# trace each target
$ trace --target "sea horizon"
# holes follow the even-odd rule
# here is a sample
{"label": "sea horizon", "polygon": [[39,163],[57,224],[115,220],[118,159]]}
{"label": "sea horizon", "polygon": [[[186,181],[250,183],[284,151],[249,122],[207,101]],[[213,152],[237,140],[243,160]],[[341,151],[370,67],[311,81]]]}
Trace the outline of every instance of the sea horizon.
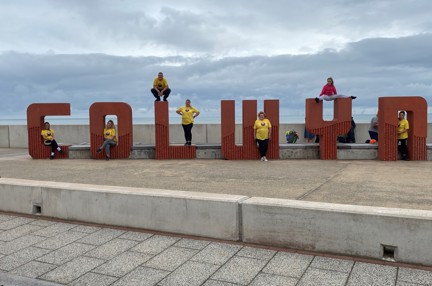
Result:
{"label": "sea horizon", "polygon": [[[89,117],[83,116],[79,117],[69,116],[46,116],[46,120],[50,121],[51,125],[89,125]],[[281,115],[279,121],[281,124],[305,124],[305,119],[304,115]],[[0,126],[11,125],[27,125],[27,118],[0,118]],[[194,120],[196,124],[220,124],[221,121],[220,116],[201,116]],[[376,114],[353,114],[354,121],[357,123],[370,123],[371,120]],[[150,117],[132,117],[133,124],[154,124],[154,116]],[[179,116],[170,116],[169,118],[170,124],[180,123],[180,119]],[[242,123],[242,115],[240,114],[236,116],[236,123]],[[432,114],[428,114],[428,123],[432,122]],[[324,116],[324,120],[332,120],[333,116]],[[116,121],[116,116],[107,116],[107,118]]]}

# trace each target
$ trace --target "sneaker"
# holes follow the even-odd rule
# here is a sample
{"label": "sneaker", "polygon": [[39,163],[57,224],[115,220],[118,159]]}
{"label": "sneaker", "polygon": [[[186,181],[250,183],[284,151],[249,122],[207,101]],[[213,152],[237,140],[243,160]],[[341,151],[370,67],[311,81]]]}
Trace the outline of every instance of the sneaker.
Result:
{"label": "sneaker", "polygon": [[356,99],[358,97],[354,96],[351,96],[352,99]]}
{"label": "sneaker", "polygon": [[267,162],[268,161],[266,157],[264,155],[263,160],[263,161]]}
{"label": "sneaker", "polygon": [[50,155],[50,160],[53,160],[54,159],[54,155]]}
{"label": "sneaker", "polygon": [[315,99],[316,104],[317,103],[319,103],[319,98],[317,96]]}
{"label": "sneaker", "polygon": [[99,153],[103,150],[99,148],[95,151],[98,153]]}
{"label": "sneaker", "polygon": [[184,146],[188,146],[189,145],[187,141],[184,145]]}
{"label": "sneaker", "polygon": [[160,101],[160,97],[159,99],[156,99],[155,102],[156,102]]}
{"label": "sneaker", "polygon": [[264,161],[264,157],[262,157],[261,156],[260,161]]}
{"label": "sneaker", "polygon": [[108,156],[106,156],[106,161],[109,161],[110,159],[110,157]]}

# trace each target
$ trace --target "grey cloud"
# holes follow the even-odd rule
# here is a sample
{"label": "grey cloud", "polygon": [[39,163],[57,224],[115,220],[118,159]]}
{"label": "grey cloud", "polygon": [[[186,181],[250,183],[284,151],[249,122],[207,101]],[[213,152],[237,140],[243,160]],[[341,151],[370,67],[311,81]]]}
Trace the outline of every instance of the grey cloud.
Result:
{"label": "grey cloud", "polygon": [[32,102],[71,102],[74,113],[86,114],[90,105],[97,101],[126,101],[134,108],[134,115],[151,115],[153,104],[153,98],[149,90],[158,71],[163,71],[173,91],[170,97],[170,106],[182,105],[187,97],[203,111],[203,118],[208,114],[219,115],[220,99],[233,99],[237,100],[254,98],[260,100],[277,97],[285,114],[304,115],[304,100],[318,95],[328,76],[333,76],[338,92],[358,96],[353,104],[354,112],[359,113],[369,112],[376,108],[378,96],[416,95],[425,97],[429,102],[432,91],[430,80],[432,76],[430,42],[432,42],[432,35],[426,34],[396,39],[370,39],[350,44],[342,52],[327,51],[313,55],[286,55],[270,57],[261,56],[245,57],[232,57],[217,59],[210,57],[197,58],[175,57],[123,57],[100,54],[78,55],[37,55],[17,53],[4,53],[0,55],[0,94],[3,103],[0,108],[1,117],[13,113],[25,114],[25,108]]}

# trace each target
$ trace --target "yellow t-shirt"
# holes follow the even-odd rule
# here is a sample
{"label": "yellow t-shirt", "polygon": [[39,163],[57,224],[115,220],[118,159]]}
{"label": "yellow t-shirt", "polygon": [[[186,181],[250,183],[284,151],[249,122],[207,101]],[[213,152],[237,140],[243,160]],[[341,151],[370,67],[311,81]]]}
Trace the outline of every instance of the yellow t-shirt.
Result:
{"label": "yellow t-shirt", "polygon": [[159,90],[161,91],[162,90],[167,87],[168,87],[168,83],[166,79],[164,78],[161,80],[160,80],[157,78],[155,78],[153,83],[153,87],[154,87]]}
{"label": "yellow t-shirt", "polygon": [[113,141],[117,141],[116,134],[116,129],[110,128],[112,129],[108,129],[104,128],[104,138],[107,139],[111,139],[111,136]]}
{"label": "yellow t-shirt", "polygon": [[253,127],[256,131],[256,139],[263,140],[268,139],[269,137],[269,128],[271,128],[271,124],[269,120],[267,119],[262,120],[258,119],[255,122],[254,127]]}
{"label": "yellow t-shirt", "polygon": [[43,129],[41,132],[41,134],[43,138],[44,141],[48,140],[52,141],[54,137],[54,130],[52,129]]}
{"label": "yellow t-shirt", "polygon": [[[401,120],[399,120],[398,127],[398,132],[399,132],[405,129],[409,129],[409,124],[407,120],[405,119]],[[408,137],[408,132],[404,132],[400,134],[398,134],[398,139],[407,139]]]}
{"label": "yellow t-shirt", "polygon": [[199,110],[191,106],[192,107],[183,106],[178,109],[177,112],[182,112],[182,125],[186,125],[190,124],[194,122],[194,114],[198,113],[199,111]]}

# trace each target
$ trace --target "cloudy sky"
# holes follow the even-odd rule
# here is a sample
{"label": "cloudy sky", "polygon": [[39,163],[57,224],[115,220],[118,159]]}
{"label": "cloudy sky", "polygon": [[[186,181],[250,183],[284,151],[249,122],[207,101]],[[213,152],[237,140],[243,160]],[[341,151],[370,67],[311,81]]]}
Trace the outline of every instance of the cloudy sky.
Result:
{"label": "cloudy sky", "polygon": [[153,117],[153,98],[150,91],[153,79],[159,71],[163,71],[173,91],[169,99],[171,108],[180,107],[188,97],[202,112],[202,121],[219,119],[221,99],[235,99],[239,108],[241,99],[280,99],[281,115],[303,116],[305,98],[317,97],[328,76],[333,76],[338,93],[358,96],[353,103],[353,114],[375,114],[379,96],[423,96],[431,106],[432,83],[432,1],[428,0],[327,0],[262,1],[250,0],[226,1],[171,0],[157,1],[120,0],[15,0],[0,2],[0,118],[25,118],[26,107],[33,102],[71,102],[73,116],[88,116],[88,107],[95,101],[125,101],[133,107],[134,117]]}

